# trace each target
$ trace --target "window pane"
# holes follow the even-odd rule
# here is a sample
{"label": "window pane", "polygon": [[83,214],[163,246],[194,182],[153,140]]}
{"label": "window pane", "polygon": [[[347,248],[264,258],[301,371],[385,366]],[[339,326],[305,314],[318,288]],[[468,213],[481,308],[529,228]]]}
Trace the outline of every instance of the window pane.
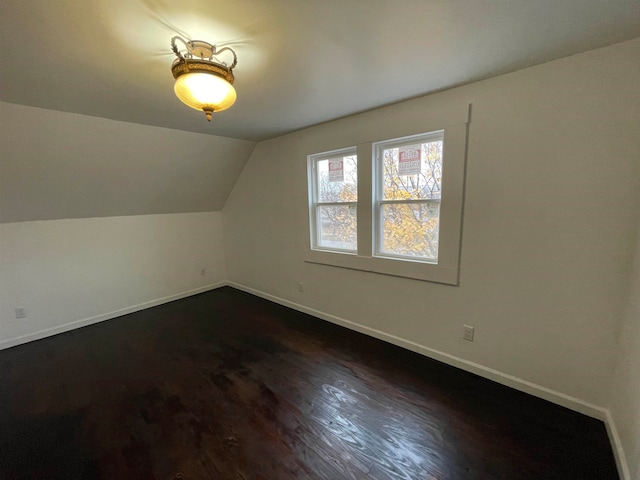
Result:
{"label": "window pane", "polygon": [[318,206],[318,216],[317,220],[318,238],[318,247],[356,251],[357,247],[357,226],[356,205],[346,205],[344,206]]}
{"label": "window pane", "polygon": [[382,148],[381,156],[382,160],[382,169],[383,189],[382,196],[383,200],[430,199],[440,199],[442,183],[442,161],[443,141],[440,139],[432,141],[408,144],[393,148]]}
{"label": "window pane", "polygon": [[438,254],[439,210],[439,204],[432,202],[427,202],[416,204],[382,204],[380,213],[381,217],[381,240],[380,253],[389,254],[436,261]]}
{"label": "window pane", "polygon": [[321,160],[317,162],[317,189],[319,202],[353,202],[357,201],[357,155],[350,155]]}

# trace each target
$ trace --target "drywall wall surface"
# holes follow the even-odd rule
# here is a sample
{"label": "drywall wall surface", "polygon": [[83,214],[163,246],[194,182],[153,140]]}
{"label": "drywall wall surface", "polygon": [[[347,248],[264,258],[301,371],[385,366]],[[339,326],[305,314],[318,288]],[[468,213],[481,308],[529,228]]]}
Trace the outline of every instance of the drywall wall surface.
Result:
{"label": "drywall wall surface", "polygon": [[37,220],[216,211],[221,210],[229,193],[255,145],[253,142],[142,125],[0,102],[0,142],[2,149],[0,160],[0,223]]}
{"label": "drywall wall surface", "polygon": [[[230,281],[463,359],[600,407],[607,405],[614,365],[617,328],[622,311],[638,219],[638,159],[640,155],[640,43],[638,39],[436,94],[331,122],[260,143],[254,150],[224,208],[224,232]],[[469,133],[459,287],[307,263],[304,258],[309,248],[306,155],[384,138],[385,130],[397,136],[403,127],[412,134],[412,122],[420,113],[472,103]],[[462,324],[476,326],[475,342],[462,341]]]}
{"label": "drywall wall surface", "polygon": [[617,359],[610,409],[626,459],[631,479],[640,478],[640,234],[638,242],[630,285],[629,297],[626,311],[621,325]]}
{"label": "drywall wall surface", "polygon": [[[187,292],[196,292],[226,279],[223,246],[221,212],[205,212],[200,213],[154,215],[9,223],[0,225],[0,348],[79,326],[96,318],[105,318],[126,312],[132,307],[169,299]],[[15,308],[24,308],[26,319],[15,319]]]}

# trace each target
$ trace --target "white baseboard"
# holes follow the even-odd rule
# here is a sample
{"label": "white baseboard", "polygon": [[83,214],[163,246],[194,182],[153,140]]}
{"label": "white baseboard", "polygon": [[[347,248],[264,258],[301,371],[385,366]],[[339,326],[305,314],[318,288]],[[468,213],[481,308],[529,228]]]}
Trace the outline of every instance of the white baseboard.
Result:
{"label": "white baseboard", "polygon": [[311,315],[410,350],[450,365],[544,399],[584,414],[605,421],[606,409],[574,397],[476,363],[417,343],[382,331],[375,329],[287,300],[275,296],[234,282],[229,282],[228,285],[243,291]]}
{"label": "white baseboard", "polygon": [[70,322],[62,325],[6,340],[0,342],[0,350],[104,321],[225,286],[229,286],[290,308],[407,349],[450,365],[543,399],[600,420],[604,422],[612,447],[621,480],[631,480],[630,472],[615,423],[609,410],[574,397],[450,354],[424,346],[412,341],[329,314],[234,282],[221,281],[217,283],[157,299],[96,316]]}
{"label": "white baseboard", "polygon": [[228,285],[225,281],[205,286],[142,303],[107,313],[83,319],[77,320],[61,325],[5,340],[0,342],[0,350],[8,348],[54,335],[89,325],[97,323],[142,310],[187,297]]}
{"label": "white baseboard", "polygon": [[227,285],[273,302],[368,335],[404,348],[516,389],[544,399],[606,422],[612,419],[607,409],[534,383],[429,347],[424,346],[412,341],[329,314],[234,282],[223,281],[217,283],[186,291],[84,319],[77,320],[61,325],[5,340],[0,341],[0,350],[93,324],[197,294],[222,287]]}
{"label": "white baseboard", "polygon": [[631,480],[628,466],[622,445],[614,422],[609,410],[603,407],[595,405],[580,399],[528,381],[441,351],[424,346],[412,341],[365,326],[270,294],[233,282],[227,282],[230,286],[273,302],[313,316],[404,348],[491,380],[501,384],[532,395],[603,421],[610,441],[621,480]]}
{"label": "white baseboard", "polygon": [[604,420],[605,425],[612,447],[616,463],[621,480],[632,480],[628,462],[627,461],[623,446],[614,420],[611,414],[610,410],[606,409],[606,417]]}

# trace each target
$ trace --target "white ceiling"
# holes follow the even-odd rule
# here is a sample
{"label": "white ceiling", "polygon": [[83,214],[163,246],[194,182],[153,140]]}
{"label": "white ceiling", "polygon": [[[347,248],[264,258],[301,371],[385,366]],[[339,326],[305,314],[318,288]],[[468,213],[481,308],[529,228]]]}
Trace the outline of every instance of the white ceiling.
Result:
{"label": "white ceiling", "polygon": [[[0,100],[8,102],[189,131],[254,140],[260,140],[343,116],[640,36],[640,0],[205,0],[175,1],[159,0],[2,0],[0,7]],[[170,38],[177,34],[235,48],[240,62],[235,70],[238,101],[230,110],[216,115],[210,125],[201,114],[179,103],[172,90]]]}

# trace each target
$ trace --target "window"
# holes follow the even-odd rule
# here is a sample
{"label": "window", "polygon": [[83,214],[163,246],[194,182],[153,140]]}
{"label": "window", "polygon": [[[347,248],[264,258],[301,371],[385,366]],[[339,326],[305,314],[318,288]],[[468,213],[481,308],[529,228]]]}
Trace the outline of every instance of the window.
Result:
{"label": "window", "polygon": [[376,173],[375,204],[375,254],[379,256],[437,263],[438,259],[439,219],[439,211],[442,187],[443,153],[443,130],[423,135],[407,137],[374,144]]}
{"label": "window", "polygon": [[[454,285],[459,283],[461,238],[468,125],[470,114],[470,104],[432,106],[429,99],[424,99],[424,108],[417,108],[418,102],[383,109],[340,121],[336,126],[328,125],[323,136],[309,136],[298,145],[312,154],[307,156],[309,199],[310,247],[305,256],[305,262]],[[356,146],[332,151],[336,143]]]}
{"label": "window", "polygon": [[314,249],[348,253],[357,253],[357,216],[358,176],[356,148],[347,149],[309,156],[310,188],[311,199],[310,204],[311,244]]}

